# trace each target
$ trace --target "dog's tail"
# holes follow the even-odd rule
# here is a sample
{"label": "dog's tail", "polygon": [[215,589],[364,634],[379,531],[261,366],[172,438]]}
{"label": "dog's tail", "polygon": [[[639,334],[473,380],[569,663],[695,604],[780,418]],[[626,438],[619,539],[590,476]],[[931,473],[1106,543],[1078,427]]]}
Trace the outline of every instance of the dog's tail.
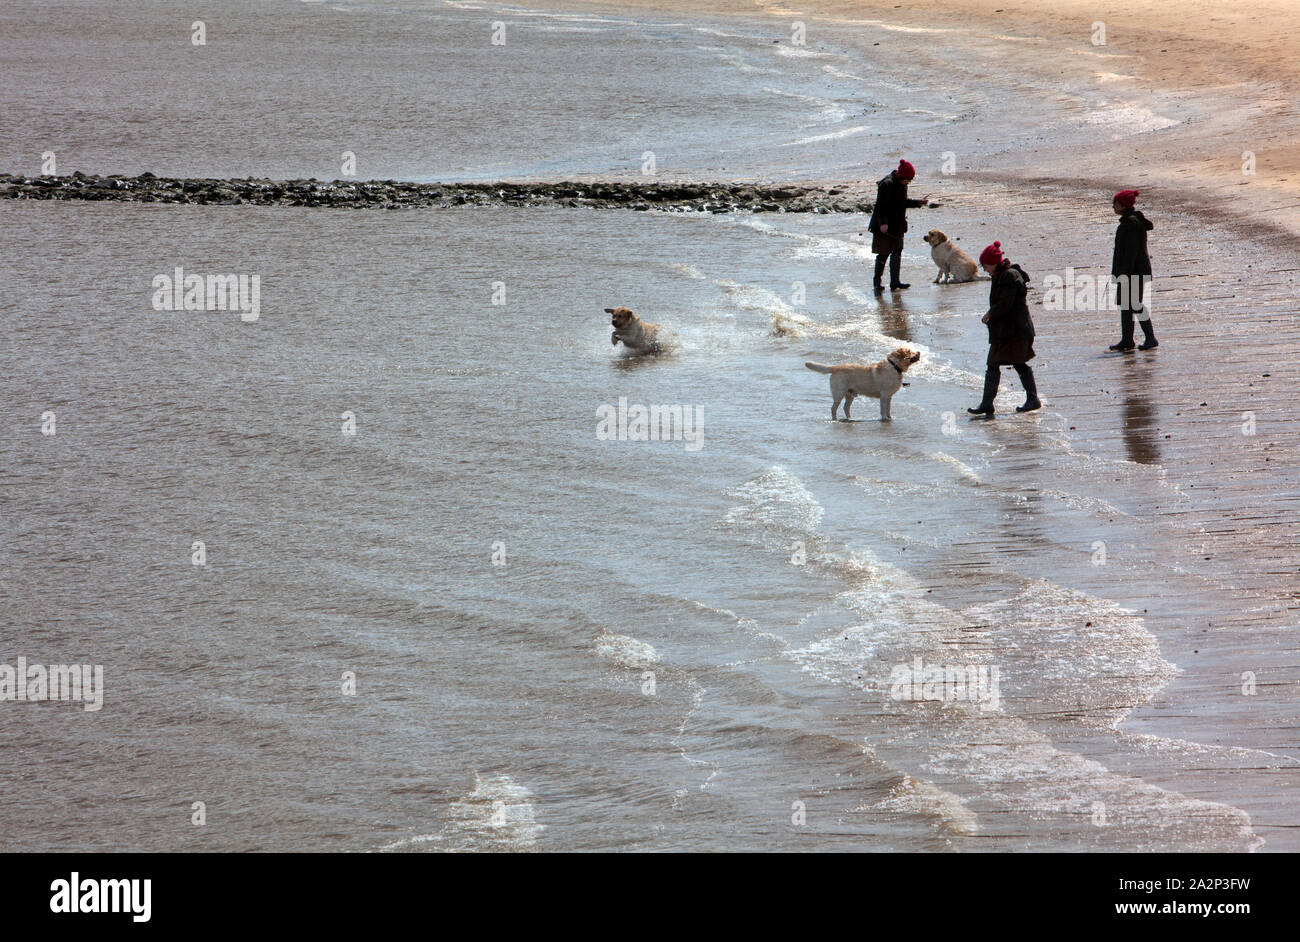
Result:
{"label": "dog's tail", "polygon": [[816,372],[828,374],[833,372],[833,368],[827,365],[809,361],[805,363],[805,367]]}

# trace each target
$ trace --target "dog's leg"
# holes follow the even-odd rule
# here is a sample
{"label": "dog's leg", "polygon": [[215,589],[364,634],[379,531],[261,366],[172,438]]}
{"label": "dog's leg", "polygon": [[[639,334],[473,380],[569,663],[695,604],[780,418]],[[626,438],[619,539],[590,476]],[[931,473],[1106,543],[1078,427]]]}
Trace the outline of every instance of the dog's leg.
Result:
{"label": "dog's leg", "polygon": [[[841,400],[840,398],[835,398],[832,407],[832,420],[834,421],[838,420],[838,410]],[[846,413],[847,415],[847,408]]]}
{"label": "dog's leg", "polygon": [[619,336],[617,331],[613,331],[611,334],[611,344],[616,346],[619,341]]}
{"label": "dog's leg", "polygon": [[844,407],[844,415],[845,421],[849,421],[851,419],[850,410],[855,397],[852,391],[846,392]]}
{"label": "dog's leg", "polygon": [[882,395],[880,401],[881,417],[882,421],[893,421],[890,412],[890,405],[891,397]]}
{"label": "dog's leg", "polygon": [[933,283],[938,284],[943,276],[943,271],[944,270],[940,269]]}

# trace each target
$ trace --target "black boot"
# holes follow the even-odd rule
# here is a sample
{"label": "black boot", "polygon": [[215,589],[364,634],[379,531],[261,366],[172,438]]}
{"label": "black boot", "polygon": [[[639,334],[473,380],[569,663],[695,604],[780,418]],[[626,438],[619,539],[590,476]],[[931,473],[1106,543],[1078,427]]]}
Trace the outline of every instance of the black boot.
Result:
{"label": "black boot", "polygon": [[889,258],[890,268],[890,286],[891,290],[901,290],[909,288],[910,284],[901,282],[901,249],[891,254]]}
{"label": "black boot", "polygon": [[1016,412],[1026,412],[1035,411],[1041,408],[1041,403],[1037,395],[1036,382],[1031,368],[1026,364],[1015,364],[1015,369],[1024,387],[1026,394],[1026,402],[1016,408]]}
{"label": "black boot", "polygon": [[1121,311],[1121,322],[1122,336],[1120,342],[1109,347],[1110,351],[1125,352],[1135,350],[1134,337],[1134,325],[1132,311]]}
{"label": "black boot", "polygon": [[991,418],[994,414],[994,401],[1000,382],[1000,367],[988,366],[986,370],[983,396],[979,406],[966,410],[973,415],[984,415]]}
{"label": "black boot", "polygon": [[1145,350],[1156,348],[1159,344],[1155,337],[1151,321],[1148,319],[1139,322],[1145,338],[1143,343],[1138,346],[1138,349]]}
{"label": "black boot", "polygon": [[875,259],[875,267],[873,283],[873,288],[876,293],[881,293],[884,289],[882,284],[882,280],[888,256],[886,255],[877,255]]}

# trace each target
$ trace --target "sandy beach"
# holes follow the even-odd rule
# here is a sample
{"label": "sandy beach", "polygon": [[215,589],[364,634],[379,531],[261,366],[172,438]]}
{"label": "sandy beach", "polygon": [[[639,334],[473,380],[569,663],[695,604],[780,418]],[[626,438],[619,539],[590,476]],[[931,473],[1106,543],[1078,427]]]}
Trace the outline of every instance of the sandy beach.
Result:
{"label": "sandy beach", "polygon": [[[768,0],[652,0],[613,4],[570,1],[569,8],[636,8],[677,13],[770,18],[786,33],[792,21],[806,22],[808,41],[815,48],[818,24],[857,24],[871,34],[862,51],[887,58],[920,46],[939,51],[955,72],[970,77],[975,60],[986,65],[985,79],[998,84],[1056,88],[1064,98],[1097,86],[1136,111],[1117,120],[1140,126],[1147,108],[1196,103],[1197,119],[1167,132],[1114,142],[1103,125],[1088,146],[1056,147],[1034,135],[1032,113],[1019,131],[1018,145],[985,166],[961,170],[981,179],[1076,184],[1081,192],[1145,185],[1172,206],[1232,221],[1244,231],[1297,236],[1300,228],[1300,45],[1291,27],[1300,10],[1292,0],[1257,0],[1235,5],[1159,0],[1138,5],[1068,0],[1046,4],[1015,4],[989,0],[949,0],[923,6],[838,0],[799,3]],[[1254,154],[1253,174],[1242,174],[1246,151]]]}

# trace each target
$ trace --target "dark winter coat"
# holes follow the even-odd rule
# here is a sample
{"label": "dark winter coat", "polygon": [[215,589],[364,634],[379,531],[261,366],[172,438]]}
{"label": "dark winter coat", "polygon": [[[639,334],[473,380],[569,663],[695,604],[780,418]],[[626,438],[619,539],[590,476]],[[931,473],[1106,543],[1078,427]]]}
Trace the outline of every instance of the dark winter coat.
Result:
{"label": "dark winter coat", "polygon": [[1116,232],[1111,275],[1152,275],[1152,270],[1147,245],[1147,234],[1154,226],[1140,211],[1135,209],[1125,211],[1120,218]]}
{"label": "dark winter coat", "polygon": [[907,208],[917,208],[923,205],[922,200],[908,199],[907,194],[907,186],[896,177],[893,171],[878,182],[877,197],[867,229],[874,234],[879,233],[879,227],[882,223],[888,226],[888,236],[900,239],[907,230],[906,212]]}
{"label": "dark winter coat", "polygon": [[1011,365],[1025,363],[1034,357],[1033,343],[1035,332],[1027,304],[1027,283],[1031,278],[1016,264],[1004,263],[994,274],[990,290],[988,331],[990,350],[987,362],[989,366]]}
{"label": "dark winter coat", "polygon": [[1115,301],[1125,316],[1133,313],[1148,316],[1142,303],[1148,281],[1152,271],[1147,245],[1147,234],[1154,226],[1139,210],[1134,209],[1123,212],[1117,226],[1111,276],[1146,276],[1130,280],[1126,293],[1116,284]]}

